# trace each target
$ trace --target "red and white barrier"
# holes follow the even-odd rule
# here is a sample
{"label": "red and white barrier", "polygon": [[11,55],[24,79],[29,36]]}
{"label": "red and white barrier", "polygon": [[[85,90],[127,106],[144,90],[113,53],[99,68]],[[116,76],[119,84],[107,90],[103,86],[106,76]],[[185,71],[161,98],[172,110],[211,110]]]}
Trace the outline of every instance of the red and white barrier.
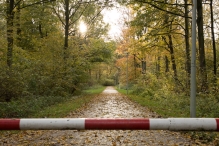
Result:
{"label": "red and white barrier", "polygon": [[190,131],[219,131],[219,119],[211,118],[179,118],[157,119],[146,119],[142,118],[126,119],[104,119],[98,118],[100,119],[84,118],[47,118],[43,119],[0,119],[0,130],[71,130],[75,129],[79,130],[83,129],[88,130],[175,130],[179,131],[183,130]]}

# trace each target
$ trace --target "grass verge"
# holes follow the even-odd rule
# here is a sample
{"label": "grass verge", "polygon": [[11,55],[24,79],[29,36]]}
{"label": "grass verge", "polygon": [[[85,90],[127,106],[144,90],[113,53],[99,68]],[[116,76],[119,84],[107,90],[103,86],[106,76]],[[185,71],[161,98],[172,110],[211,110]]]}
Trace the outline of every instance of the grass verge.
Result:
{"label": "grass verge", "polygon": [[125,94],[123,95],[127,95],[127,92],[129,96],[132,91],[132,90],[129,89],[128,92],[126,89],[120,88],[116,88],[116,90],[120,93]]}
{"label": "grass verge", "polygon": [[50,118],[62,118],[66,116],[71,112],[74,111],[90,101],[94,96],[95,95],[86,95],[79,97],[75,99],[76,98],[72,98],[68,100],[61,103],[56,104],[48,107],[43,110],[42,110],[31,116],[33,118],[45,118],[43,117]]}
{"label": "grass verge", "polygon": [[48,107],[41,111],[36,113],[33,117],[42,117],[55,118],[64,117],[71,112],[72,112],[79,108],[90,101],[92,99],[96,96],[95,95],[100,93],[106,88],[101,86],[101,87],[84,90],[82,95],[76,98],[74,97],[64,102],[56,104],[52,106]]}
{"label": "grass verge", "polygon": [[[181,117],[185,117],[189,118],[190,114],[189,116],[190,111],[189,102],[190,98],[187,96],[181,95],[177,95],[153,94],[153,95],[149,92],[145,92],[148,94],[146,94],[139,92],[136,94],[137,93],[133,94],[131,92],[128,96],[131,100],[136,102],[143,106],[147,107],[147,108],[156,113],[164,118],[177,117],[177,118]],[[217,112],[218,106],[213,106],[216,102],[214,98],[209,98],[202,97],[199,95],[197,103],[197,116],[200,117],[217,117],[218,113]],[[214,132],[202,132],[193,131],[189,132],[182,132],[185,134],[195,140],[199,139],[201,142],[206,144],[214,141],[218,146],[219,144],[219,137],[218,133]],[[117,89],[120,93],[124,94],[125,93],[126,95],[126,90],[122,89]]]}
{"label": "grass verge", "polygon": [[[151,110],[152,111],[156,112],[156,113],[164,118],[177,117],[189,117],[189,108],[185,108],[188,106],[186,104],[182,107],[178,106],[178,105],[178,103],[174,103],[174,100],[168,102],[168,100],[166,99],[153,99],[139,96],[135,95],[129,95],[129,98],[134,101],[138,103],[143,106],[145,106]],[[177,109],[177,105],[178,107]]]}
{"label": "grass verge", "polygon": [[95,88],[90,88],[85,90],[84,89],[82,93],[85,94],[98,94],[102,92],[103,92],[103,90],[107,87],[102,86],[98,86]]}

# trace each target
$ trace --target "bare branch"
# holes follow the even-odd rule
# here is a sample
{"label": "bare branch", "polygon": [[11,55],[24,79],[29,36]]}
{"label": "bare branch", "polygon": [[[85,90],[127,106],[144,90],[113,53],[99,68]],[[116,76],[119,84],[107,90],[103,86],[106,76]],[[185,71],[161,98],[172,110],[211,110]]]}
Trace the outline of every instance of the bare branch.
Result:
{"label": "bare branch", "polygon": [[[153,4],[150,2],[139,0],[137,1],[139,2],[148,4],[157,9],[165,12],[170,14],[182,17],[186,18],[184,17],[186,16],[176,13],[174,13],[174,12],[163,9],[154,4]],[[185,17],[188,18],[192,19],[192,17]]]}
{"label": "bare branch", "polygon": [[[52,0],[42,0],[31,4],[25,5],[19,8],[21,9],[35,5],[45,3],[49,3],[55,1],[55,0],[50,1]],[[20,0],[20,1],[21,1],[22,0]]]}

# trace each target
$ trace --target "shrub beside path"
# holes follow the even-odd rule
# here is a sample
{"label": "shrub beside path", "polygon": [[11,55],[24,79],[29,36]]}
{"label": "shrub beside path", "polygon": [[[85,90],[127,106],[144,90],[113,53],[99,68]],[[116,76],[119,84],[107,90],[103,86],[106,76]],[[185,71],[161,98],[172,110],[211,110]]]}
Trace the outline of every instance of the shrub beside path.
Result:
{"label": "shrub beside path", "polygon": [[[6,133],[0,138],[0,144],[5,146],[10,145],[37,145],[49,145],[56,146],[67,145],[65,146],[72,145],[81,146],[85,145],[92,146],[104,145],[113,146],[128,146],[163,145],[168,145],[172,146],[179,145],[203,145],[198,141],[194,141],[182,134],[178,132],[167,131],[161,130],[150,130],[146,131],[140,130],[60,130],[38,131],[29,130],[25,131],[22,131],[16,134]],[[126,96],[122,95],[116,91],[113,87],[107,87],[103,92],[95,97],[90,103],[79,109],[75,112],[69,113],[68,118],[157,118],[157,115],[146,108],[139,105],[129,100]]]}

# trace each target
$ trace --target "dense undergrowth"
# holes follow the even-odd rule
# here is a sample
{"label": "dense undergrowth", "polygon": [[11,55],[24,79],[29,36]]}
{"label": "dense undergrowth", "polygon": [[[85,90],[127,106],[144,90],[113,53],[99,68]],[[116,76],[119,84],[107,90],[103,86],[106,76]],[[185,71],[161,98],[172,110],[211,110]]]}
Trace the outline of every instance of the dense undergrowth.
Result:
{"label": "dense undergrowth", "polygon": [[25,97],[17,100],[13,100],[10,102],[0,102],[0,118],[20,118],[41,117],[62,117],[75,109],[88,102],[92,99],[92,95],[100,93],[106,88],[98,85],[97,87],[84,90],[80,95],[67,97],[65,96],[37,96]]}
{"label": "dense undergrowth", "polygon": [[18,100],[13,100],[10,102],[1,102],[0,105],[1,109],[0,110],[0,117],[3,118],[19,118],[30,117],[30,115],[32,115],[37,112],[39,112],[43,109],[47,107],[51,106],[55,104],[63,102],[70,99],[68,97],[54,96],[38,96],[34,97],[28,97],[22,98]]}
{"label": "dense undergrowth", "polygon": [[[164,82],[165,79],[160,80],[151,75],[147,78],[141,78],[137,83],[133,85],[129,88],[128,97],[132,100],[138,103],[143,106],[145,106],[150,110],[157,113],[159,115],[164,118],[174,117],[178,118],[179,117],[183,117],[190,118],[190,97],[188,92],[184,91],[178,87],[173,85],[170,81]],[[214,93],[197,93],[196,100],[196,117],[201,118],[215,118],[219,117],[219,96]],[[207,143],[210,141],[218,141],[219,137],[216,132],[188,132],[190,137],[197,139],[201,139]],[[124,87],[120,89],[118,87],[117,90],[121,93],[126,94],[127,92],[126,88]]]}
{"label": "dense undergrowth", "polygon": [[[176,85],[172,79],[172,81],[164,77],[159,79],[155,75],[149,74],[146,76],[144,76],[138,79],[136,83],[129,87],[129,97],[135,101],[139,102],[142,105],[157,111],[163,117],[190,117],[190,91],[189,87],[187,88],[183,87],[180,85]],[[213,117],[211,118],[219,117],[219,94],[215,92],[202,93],[197,91],[196,100],[196,116],[200,118],[202,117],[204,118],[208,118]],[[127,93],[126,87],[121,86],[121,90],[118,90],[123,93]]]}
{"label": "dense undergrowth", "polygon": [[[142,92],[138,90],[142,90],[143,87],[138,87],[133,90],[130,94],[131,94],[130,98],[140,103],[141,105],[146,106],[154,110],[158,111],[158,113],[164,117],[190,117],[190,98],[188,95],[173,93],[174,92],[169,92],[165,90],[160,90],[154,91],[146,88],[143,92]],[[201,117],[205,118],[210,117],[219,117],[219,113],[217,109],[219,109],[219,106],[218,101],[215,96],[211,95],[198,94],[196,98],[196,109],[197,117]]]}

